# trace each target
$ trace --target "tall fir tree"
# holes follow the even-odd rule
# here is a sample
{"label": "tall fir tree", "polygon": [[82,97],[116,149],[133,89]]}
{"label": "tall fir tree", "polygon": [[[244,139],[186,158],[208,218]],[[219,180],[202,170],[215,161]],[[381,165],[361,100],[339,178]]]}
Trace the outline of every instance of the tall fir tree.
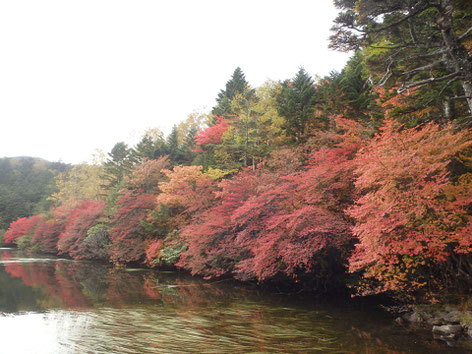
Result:
{"label": "tall fir tree", "polygon": [[133,157],[137,163],[141,163],[145,159],[156,159],[167,154],[168,153],[167,149],[166,142],[161,131],[156,129],[146,132],[140,141],[132,151]]}
{"label": "tall fir tree", "polygon": [[[313,119],[313,115],[317,98],[312,77],[301,67],[295,77],[282,83],[282,90],[278,97],[278,111],[280,115],[284,117],[286,121],[284,127],[287,135],[297,142],[302,142],[306,137],[306,129]],[[324,121],[321,128],[326,128],[326,124]]]}
{"label": "tall fir tree", "polygon": [[[215,116],[229,116],[234,114],[231,106],[231,102],[234,97],[238,94],[243,94],[251,90],[243,72],[240,67],[237,67],[233,73],[233,74],[226,84],[225,89],[220,91],[216,100],[217,104],[212,110],[212,114]],[[217,121],[215,120],[213,123]]]}
{"label": "tall fir tree", "polygon": [[129,175],[132,171],[135,160],[133,156],[132,149],[129,148],[126,143],[122,142],[117,142],[114,146],[108,156],[107,160],[104,164],[104,173],[103,178],[106,182],[102,187],[106,190],[110,190],[117,186],[123,181],[125,176]]}
{"label": "tall fir tree", "polygon": [[196,143],[195,140],[195,136],[198,131],[198,128],[194,127],[190,127],[184,139],[183,143],[181,147],[182,155],[182,159],[184,164],[188,165],[192,164],[193,161],[195,157],[195,152],[193,151],[195,148]]}
{"label": "tall fir tree", "polygon": [[177,126],[175,125],[174,125],[172,130],[168,137],[167,138],[166,142],[168,154],[172,164],[178,164],[181,162],[182,158],[182,152],[179,143]]}

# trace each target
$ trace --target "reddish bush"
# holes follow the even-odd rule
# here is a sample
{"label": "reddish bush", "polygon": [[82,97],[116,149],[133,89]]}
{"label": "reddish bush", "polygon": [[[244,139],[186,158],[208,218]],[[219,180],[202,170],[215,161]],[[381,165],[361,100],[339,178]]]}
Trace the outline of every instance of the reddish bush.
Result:
{"label": "reddish bush", "polygon": [[222,141],[222,137],[224,133],[229,127],[229,125],[224,118],[220,116],[221,117],[217,117],[217,120],[215,124],[207,128],[196,133],[195,137],[195,141],[198,146],[201,146],[211,144],[220,144]]}
{"label": "reddish bush", "polygon": [[99,223],[99,219],[104,216],[105,202],[103,201],[85,201],[75,207],[68,217],[66,223],[65,230],[60,234],[57,246],[60,254],[68,254],[75,259],[91,259],[95,258],[94,251],[90,249],[86,241],[87,236],[87,231],[94,226]]}
{"label": "reddish bush", "polygon": [[64,223],[52,220],[47,221],[41,221],[35,231],[31,241],[32,245],[38,246],[41,251],[47,253],[56,254],[58,250],[57,250],[56,246],[59,239],[60,234],[64,231],[65,226]]}
{"label": "reddish bush", "polygon": [[145,257],[146,240],[150,236],[143,224],[149,212],[155,208],[156,204],[156,195],[152,194],[138,193],[126,193],[117,201],[117,211],[112,222],[112,228],[110,229],[111,245],[109,251],[110,257],[114,262],[121,263],[143,261]]}
{"label": "reddish bush", "polygon": [[[354,168],[353,158],[361,145],[361,139],[353,131],[359,127],[344,125],[345,133],[328,134],[322,138],[323,145],[311,155],[306,168],[294,167],[287,171],[285,165],[296,160],[287,154],[278,154],[276,160],[257,170],[245,169],[231,180],[221,182],[217,200],[210,208],[195,216],[190,224],[184,228],[182,234],[189,244],[178,265],[211,277],[233,272],[242,278],[268,279],[280,274],[292,276],[312,272],[327,272],[318,276],[324,276],[331,271],[325,268],[321,271],[321,265],[325,260],[322,255],[334,249],[341,257],[345,257],[352,244],[349,219],[344,214],[345,208],[352,203]],[[286,157],[285,164],[278,159]]]}
{"label": "reddish bush", "polygon": [[472,204],[472,179],[469,173],[453,179],[450,172],[451,162],[454,157],[472,146],[472,141],[467,131],[455,131],[451,128],[440,129],[436,124],[431,123],[420,128],[401,130],[395,128],[393,122],[388,122],[380,134],[363,149],[355,160],[358,175],[356,186],[362,193],[355,206],[351,208],[350,215],[357,221],[353,230],[359,241],[354,254],[350,260],[350,271],[362,271],[365,278],[377,280],[376,291],[395,290],[415,290],[427,285],[432,286],[439,279],[431,269],[435,266],[441,268],[442,278],[447,277],[446,262],[455,253],[470,253],[472,249],[471,216],[469,212]]}
{"label": "reddish bush", "polygon": [[9,228],[6,232],[4,236],[4,242],[8,244],[12,243],[19,238],[27,234],[32,232],[38,223],[41,219],[41,216],[37,215],[33,215],[35,216],[19,218],[15,221],[11,223]]}

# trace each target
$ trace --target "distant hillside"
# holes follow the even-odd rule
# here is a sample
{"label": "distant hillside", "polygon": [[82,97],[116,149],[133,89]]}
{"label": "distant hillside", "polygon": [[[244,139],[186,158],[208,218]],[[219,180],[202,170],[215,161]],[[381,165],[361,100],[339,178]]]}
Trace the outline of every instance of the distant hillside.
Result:
{"label": "distant hillside", "polygon": [[62,172],[68,169],[69,165],[59,162],[50,162],[39,158],[27,157],[17,157],[13,158],[0,158],[0,229],[6,229],[10,223],[19,217],[28,216],[48,209],[49,203],[46,199],[54,190],[54,177],[58,172]]}

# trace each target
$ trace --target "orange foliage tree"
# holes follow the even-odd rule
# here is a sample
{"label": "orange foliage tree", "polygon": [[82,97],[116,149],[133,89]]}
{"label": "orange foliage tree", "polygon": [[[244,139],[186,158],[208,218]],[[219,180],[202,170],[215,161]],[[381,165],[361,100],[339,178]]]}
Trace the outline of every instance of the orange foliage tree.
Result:
{"label": "orange foliage tree", "polygon": [[186,249],[185,241],[180,237],[179,230],[187,225],[195,213],[205,211],[211,204],[213,199],[214,180],[202,172],[202,166],[176,166],[171,170],[162,170],[169,180],[159,183],[159,188],[161,192],[157,197],[157,204],[154,216],[159,215],[166,214],[165,227],[165,231],[149,245],[146,251],[146,261],[149,265],[153,266],[165,264],[172,265],[177,262],[182,251]]}
{"label": "orange foliage tree", "polygon": [[357,221],[352,231],[359,241],[350,260],[350,272],[361,271],[366,279],[375,280],[363,291],[382,291],[391,290],[414,291],[427,286],[432,288],[443,285],[446,276],[450,278],[459,271],[465,272],[460,265],[450,263],[459,254],[470,253],[472,249],[472,234],[470,208],[472,201],[472,175],[468,173],[454,171],[454,162],[458,166],[457,155],[471,148],[472,142],[469,131],[456,131],[451,127],[442,128],[431,123],[418,128],[400,130],[392,121],[388,121],[382,131],[355,158],[357,179],[355,184],[361,195],[348,213]]}

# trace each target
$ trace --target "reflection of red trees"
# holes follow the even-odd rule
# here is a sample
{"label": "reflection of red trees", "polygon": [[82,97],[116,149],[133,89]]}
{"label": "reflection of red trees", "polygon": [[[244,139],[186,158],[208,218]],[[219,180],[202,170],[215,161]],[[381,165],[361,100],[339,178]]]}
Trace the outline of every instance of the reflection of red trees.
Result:
{"label": "reflection of red trees", "polygon": [[[31,287],[40,287],[47,296],[58,300],[66,306],[70,308],[80,308],[89,307],[90,303],[81,291],[81,284],[75,277],[77,274],[77,268],[71,263],[62,263],[58,262],[54,263],[46,262],[20,263],[13,263],[17,258],[7,251],[3,251],[3,262],[7,261],[5,264],[5,272],[13,277],[21,279],[24,284]],[[7,262],[12,261],[12,263]]]}
{"label": "reflection of red trees", "polygon": [[70,308],[81,308],[90,307],[90,301],[85,296],[82,290],[81,280],[83,279],[85,274],[81,276],[76,272],[79,270],[84,268],[72,263],[57,263],[55,269],[55,278],[58,290],[57,294],[65,305]]}
{"label": "reflection of red trees", "polygon": [[234,293],[239,299],[244,292],[244,287],[235,289],[235,285],[225,289],[189,276],[164,275],[147,271],[136,273],[132,273],[107,267],[99,264],[63,261],[22,263],[11,252],[5,251],[2,254],[6,273],[13,277],[20,279],[26,285],[31,287],[40,288],[44,296],[51,299],[50,303],[60,304],[68,308],[87,308],[91,306],[97,301],[101,304],[111,305],[119,307],[131,304],[140,304],[144,301],[152,301],[159,300],[165,303],[174,304],[181,304],[188,308],[205,307],[214,302],[216,298],[223,298],[228,299]]}
{"label": "reflection of red trees", "polygon": [[[42,287],[43,291],[49,296],[56,298],[63,298],[61,295],[61,289],[57,283],[54,264],[43,262],[37,262],[33,263],[5,263],[5,272],[13,277],[21,279],[25,285],[33,287]],[[11,254],[4,254],[7,252],[3,252],[3,260],[16,260]]]}
{"label": "reflection of red trees", "polygon": [[[117,270],[111,270],[108,274],[108,287],[106,291],[107,302],[115,306],[123,306],[130,303],[138,303],[142,300],[144,291],[143,282],[144,284],[144,278],[142,274],[132,274]],[[154,299],[155,295],[153,295]]]}
{"label": "reflection of red trees", "polygon": [[12,262],[16,259],[15,258],[10,251],[4,251],[0,254],[2,254],[2,260],[4,263],[5,267],[5,271],[12,276],[20,279],[23,273],[23,268],[21,264],[17,263],[10,263],[8,262]]}
{"label": "reflection of red trees", "polygon": [[148,297],[152,299],[160,299],[161,297],[159,290],[156,286],[157,284],[152,278],[148,277],[144,280],[143,287],[143,293]]}

